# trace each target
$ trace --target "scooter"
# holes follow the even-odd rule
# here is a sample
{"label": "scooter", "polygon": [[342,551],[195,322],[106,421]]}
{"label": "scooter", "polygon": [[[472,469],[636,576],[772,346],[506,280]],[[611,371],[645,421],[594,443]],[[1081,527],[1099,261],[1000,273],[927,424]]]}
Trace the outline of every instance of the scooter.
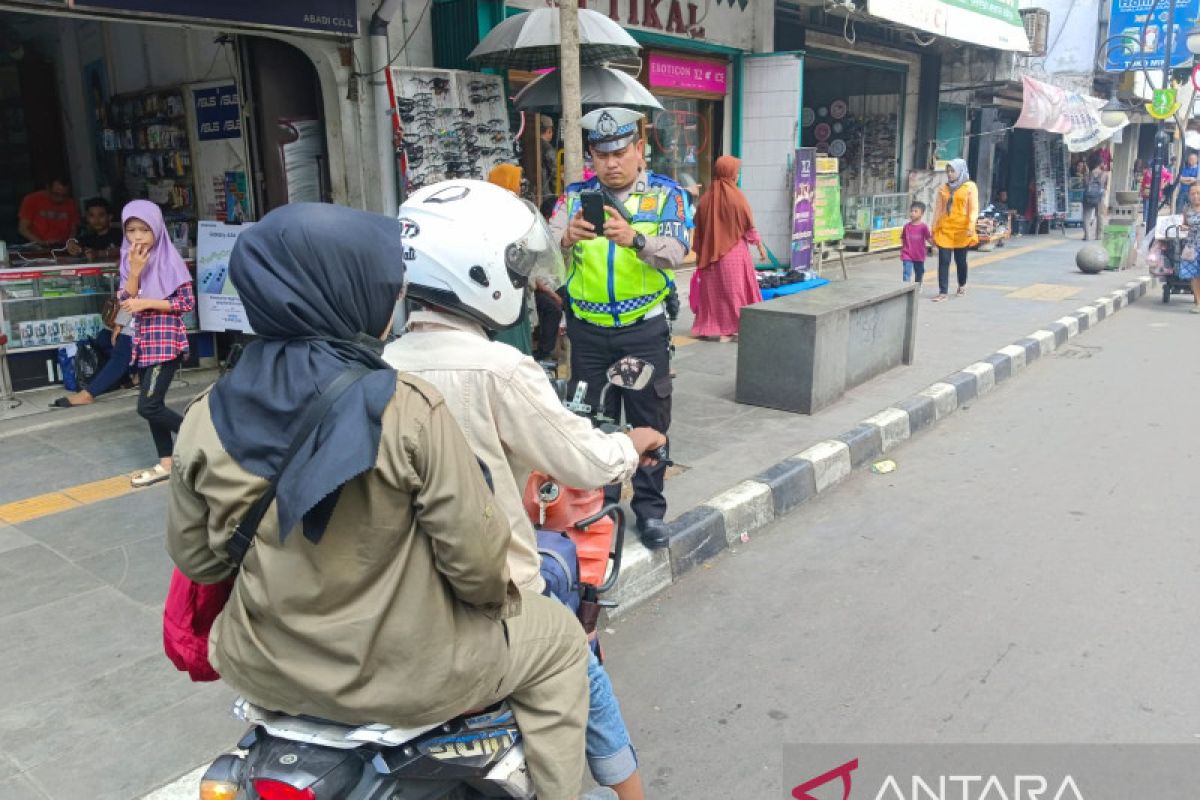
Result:
{"label": "scooter", "polygon": [[[578,574],[578,617],[602,660],[596,630],[600,608],[616,606],[613,602],[600,600],[600,595],[615,587],[619,575],[625,535],[625,512],[618,503],[606,503],[604,488],[582,489],[569,486],[544,473],[533,471],[528,479],[523,496],[526,511],[542,539],[547,532],[567,537],[571,541],[577,562],[573,571],[568,565],[567,572]],[[602,389],[595,407],[586,404],[588,384],[580,380],[573,395],[568,396],[568,382],[554,379],[553,384],[565,408],[591,421],[603,431],[612,432],[619,429],[616,420],[604,414],[608,392],[614,387],[635,392],[645,389],[653,379],[654,367],[641,359],[626,357],[611,366],[606,373],[608,381]],[[543,549],[543,558],[562,558],[561,548]],[[666,460],[665,448],[653,456]]]}
{"label": "scooter", "polygon": [[[473,800],[477,798],[535,798],[519,730],[507,702],[465,714],[441,724],[409,729],[376,724],[356,726],[310,717],[296,717],[264,709],[240,697],[234,704],[233,715],[252,726],[232,753],[219,756],[201,779],[200,800]],[[562,485],[547,476],[534,476],[529,485],[534,488],[536,523],[566,535],[576,546],[581,599],[590,597],[593,634],[599,611],[598,595],[614,586],[619,575],[625,516],[618,505],[605,506],[603,490],[583,491]],[[653,366],[629,357],[612,366],[595,411],[584,402],[588,386],[582,384],[567,402],[565,381],[559,391],[569,409],[615,431],[617,425],[602,412],[609,387],[643,390],[653,378]],[[528,489],[525,506],[531,509]]]}

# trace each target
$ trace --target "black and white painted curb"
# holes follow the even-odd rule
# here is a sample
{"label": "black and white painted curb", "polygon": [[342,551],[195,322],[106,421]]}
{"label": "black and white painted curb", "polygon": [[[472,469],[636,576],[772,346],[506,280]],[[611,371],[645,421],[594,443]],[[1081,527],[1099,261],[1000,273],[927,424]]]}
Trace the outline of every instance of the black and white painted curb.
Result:
{"label": "black and white painted curb", "polygon": [[681,579],[688,572],[752,532],[775,521],[847,478],[854,470],[864,466],[1023,372],[1032,363],[1064,347],[1067,343],[1146,294],[1151,277],[1142,277],[968,366],[868,418],[833,439],[820,442],[707,500],[669,523],[670,546],[649,552],[632,536],[627,539],[616,597],[618,605],[609,615],[617,617]]}

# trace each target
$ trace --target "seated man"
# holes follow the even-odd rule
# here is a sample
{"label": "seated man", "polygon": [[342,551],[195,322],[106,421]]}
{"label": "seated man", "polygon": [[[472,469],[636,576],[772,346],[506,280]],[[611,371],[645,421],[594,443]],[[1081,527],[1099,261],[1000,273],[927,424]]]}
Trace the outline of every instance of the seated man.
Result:
{"label": "seated man", "polygon": [[23,199],[18,212],[18,232],[30,243],[40,245],[60,244],[68,240],[79,229],[80,217],[78,206],[70,194],[70,181],[57,177],[48,182],[46,189],[32,192]]}
{"label": "seated man", "polygon": [[[544,588],[535,532],[522,503],[522,491],[531,469],[544,472],[573,487],[597,487],[631,478],[644,454],[666,444],[666,436],[648,427],[607,435],[563,408],[540,366],[530,357],[503,343],[489,341],[489,333],[518,321],[526,283],[562,271],[561,255],[543,221],[530,205],[502,189],[449,181],[417,191],[401,208],[402,229],[412,232],[404,242],[409,296],[425,305],[409,317],[409,332],[384,350],[384,359],[398,370],[430,382],[440,390],[479,458],[492,474],[497,503],[513,531],[507,559],[513,579],[522,590],[541,593]],[[587,758],[595,781],[613,788],[622,800],[636,800],[644,797],[636,758],[607,674],[593,655],[589,664],[591,696],[587,733]],[[462,193],[454,203],[425,202],[430,196],[453,196]]]}
{"label": "seated man", "polygon": [[108,201],[101,197],[94,197],[85,203],[85,230],[75,240],[68,242],[68,252],[73,256],[83,255],[86,259],[109,259],[119,257],[121,245],[124,237],[121,230],[112,226],[113,216],[111,206]]}

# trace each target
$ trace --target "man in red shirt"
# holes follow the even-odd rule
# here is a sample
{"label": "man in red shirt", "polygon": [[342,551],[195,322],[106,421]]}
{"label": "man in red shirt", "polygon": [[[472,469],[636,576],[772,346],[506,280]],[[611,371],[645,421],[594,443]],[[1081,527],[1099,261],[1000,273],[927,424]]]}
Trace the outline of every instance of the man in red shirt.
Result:
{"label": "man in red shirt", "polygon": [[64,243],[76,234],[80,224],[80,214],[77,204],[71,196],[69,181],[56,177],[49,182],[46,189],[32,192],[23,199],[19,211],[19,233],[30,242],[36,244]]}

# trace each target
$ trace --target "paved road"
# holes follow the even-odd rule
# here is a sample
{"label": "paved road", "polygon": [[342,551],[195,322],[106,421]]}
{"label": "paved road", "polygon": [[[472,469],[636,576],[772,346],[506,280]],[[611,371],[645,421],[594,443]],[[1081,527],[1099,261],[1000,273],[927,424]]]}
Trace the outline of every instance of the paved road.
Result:
{"label": "paved road", "polygon": [[887,476],[858,473],[843,486],[692,575],[653,603],[618,621],[607,640],[611,668],[656,798],[780,798],[781,745],[786,742],[1195,742],[1200,736],[1200,640],[1194,634],[1200,595],[1196,486],[1200,483],[1195,417],[1200,390],[1200,321],[1180,305],[1140,302],[1056,356],[894,454],[899,470]]}

